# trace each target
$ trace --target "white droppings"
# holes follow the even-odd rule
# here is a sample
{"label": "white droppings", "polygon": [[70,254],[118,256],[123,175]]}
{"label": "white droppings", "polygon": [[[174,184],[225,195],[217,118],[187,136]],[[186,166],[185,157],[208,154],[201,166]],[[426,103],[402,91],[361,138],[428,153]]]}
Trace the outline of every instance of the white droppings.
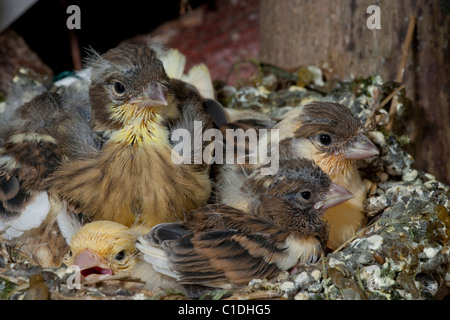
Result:
{"label": "white droppings", "polygon": [[297,286],[301,288],[307,285],[311,280],[310,276],[305,272],[301,272],[303,273],[298,274],[295,279],[294,281]]}
{"label": "white droppings", "polygon": [[379,235],[374,235],[367,238],[368,244],[368,249],[372,250],[376,250],[379,249],[382,245],[383,241],[383,237],[382,237]]}
{"label": "white droppings", "polygon": [[332,268],[333,268],[339,265],[344,265],[344,262],[343,262],[331,257],[328,261],[329,266]]}
{"label": "white droppings", "polygon": [[410,170],[407,170],[403,175],[402,179],[406,182],[413,182],[418,176],[418,171],[414,169]]}
{"label": "white droppings", "polygon": [[294,300],[309,300],[310,298],[309,294],[306,292],[300,291],[302,292],[300,292],[295,295]]}
{"label": "white droppings", "polygon": [[361,268],[360,276],[362,280],[366,281],[367,288],[370,290],[378,290],[391,287],[395,282],[394,280],[388,277],[381,277],[381,268],[377,265],[373,265],[367,267]]}
{"label": "white droppings", "polygon": [[317,281],[319,281],[321,278],[321,273],[320,271],[316,269],[317,270],[315,270],[311,272],[311,276]]}
{"label": "white droppings", "polygon": [[285,292],[289,292],[290,291],[295,290],[296,287],[295,286],[294,282],[290,281],[285,281],[287,282],[283,282],[280,286],[280,289]]}
{"label": "white droppings", "polygon": [[424,252],[427,257],[427,258],[431,259],[432,258],[437,254],[437,250],[435,248],[429,247],[428,248],[424,248],[423,252]]}

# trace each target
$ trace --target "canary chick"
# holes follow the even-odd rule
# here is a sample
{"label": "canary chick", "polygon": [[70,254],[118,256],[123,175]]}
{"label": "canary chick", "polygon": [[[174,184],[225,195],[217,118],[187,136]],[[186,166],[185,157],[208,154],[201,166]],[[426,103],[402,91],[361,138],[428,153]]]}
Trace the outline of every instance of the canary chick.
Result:
{"label": "canary chick", "polygon": [[283,270],[289,270],[300,263],[316,261],[323,251],[327,238],[327,227],[321,216],[324,210],[349,199],[353,195],[347,190],[331,182],[328,176],[309,159],[281,159],[279,172],[273,175],[261,175],[258,168],[243,184],[242,191],[249,197],[250,205],[248,213],[226,205],[211,205],[189,212],[184,222],[160,224],[154,227],[151,232],[138,239],[137,247],[143,252],[144,260],[152,264],[155,270],[175,279],[182,285],[199,285],[226,289],[247,284],[253,278],[272,278]]}
{"label": "canary chick", "polygon": [[177,164],[172,161],[172,147],[171,132],[178,128],[187,129],[195,139],[194,128],[194,121],[201,121],[203,131],[213,126],[212,120],[204,110],[201,97],[193,87],[179,80],[169,78],[156,52],[148,46],[126,45],[110,50],[102,55],[95,55],[90,60],[89,65],[92,69],[89,93],[92,112],[91,126],[105,138],[100,149],[86,152],[74,160],[64,160],[59,168],[48,180],[51,190],[81,210],[89,220],[112,220],[130,227],[136,223],[151,226],[162,222],[175,221],[183,217],[184,212],[200,207],[205,204],[209,197],[211,189],[211,182],[209,178],[209,167],[206,163],[196,164]]}
{"label": "canary chick", "polygon": [[358,170],[357,160],[378,155],[379,151],[371,141],[362,133],[362,126],[345,105],[327,102],[314,102],[304,106],[296,108],[287,113],[283,119],[272,128],[279,129],[280,149],[281,157],[295,155],[309,158],[319,165],[322,170],[329,175],[332,181],[346,188],[353,193],[355,197],[338,206],[328,209],[323,217],[330,227],[330,234],[327,247],[334,250],[357,231],[365,223],[365,216],[363,210],[363,204],[366,198],[367,191]]}
{"label": "canary chick", "polygon": [[[70,243],[70,250],[64,257],[63,261],[66,266],[78,266],[84,283],[92,283],[104,280],[112,276],[123,277],[128,277],[142,280],[146,283],[151,284],[150,288],[155,288],[161,286],[166,282],[165,277],[155,272],[151,265],[142,260],[138,250],[135,245],[138,237],[143,235],[147,231],[141,226],[137,226],[130,228],[116,222],[104,220],[100,220],[85,224],[72,237]],[[170,281],[166,285],[176,286],[176,282]]]}
{"label": "canary chick", "polygon": [[83,226],[71,239],[69,253],[65,256],[63,261],[67,266],[76,265],[80,267],[81,275],[88,281],[97,281],[102,279],[109,275],[121,274],[124,275],[128,274],[135,268],[138,261],[135,245],[136,240],[139,235],[139,231],[111,221],[94,221]]}

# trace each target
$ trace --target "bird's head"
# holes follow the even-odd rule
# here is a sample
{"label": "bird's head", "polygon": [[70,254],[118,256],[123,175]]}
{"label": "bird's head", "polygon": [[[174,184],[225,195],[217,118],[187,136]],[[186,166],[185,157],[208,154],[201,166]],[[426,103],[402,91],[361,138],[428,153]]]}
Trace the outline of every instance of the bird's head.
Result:
{"label": "bird's head", "polygon": [[259,169],[252,173],[249,179],[245,182],[244,187],[255,195],[258,200],[254,204],[255,208],[261,216],[265,216],[271,218],[282,227],[291,226],[296,230],[301,229],[305,232],[310,232],[318,228],[324,228],[324,224],[320,217],[326,209],[337,205],[352,198],[353,194],[343,187],[332,182],[326,173],[323,172],[313,161],[305,158],[291,158],[280,160],[278,172],[273,175],[263,175],[259,174]]}
{"label": "bird's head", "polygon": [[95,129],[103,131],[120,131],[122,140],[132,143],[143,140],[148,136],[155,135],[155,125],[164,121],[174,113],[178,112],[173,101],[174,97],[171,91],[169,78],[166,74],[163,64],[154,50],[148,46],[128,44],[111,49],[103,55],[95,54],[88,59],[88,64],[91,68],[91,85],[89,93],[92,107],[92,122]]}
{"label": "bird's head", "polygon": [[297,149],[309,152],[309,157],[315,160],[326,173],[332,176],[334,172],[341,172],[350,164],[356,160],[371,157],[379,154],[378,150],[375,146],[364,134],[360,123],[353,115],[348,107],[340,104],[327,102],[313,102],[303,107],[298,119],[300,125],[296,133],[296,137]]}
{"label": "bird's head", "polygon": [[72,238],[70,244],[70,250],[64,259],[64,263],[68,266],[74,265],[79,267],[82,275],[86,281],[93,282],[101,280],[112,275],[124,274],[129,274],[135,267],[138,261],[135,243],[139,235],[131,229],[121,224],[110,221],[94,221],[83,226]]}

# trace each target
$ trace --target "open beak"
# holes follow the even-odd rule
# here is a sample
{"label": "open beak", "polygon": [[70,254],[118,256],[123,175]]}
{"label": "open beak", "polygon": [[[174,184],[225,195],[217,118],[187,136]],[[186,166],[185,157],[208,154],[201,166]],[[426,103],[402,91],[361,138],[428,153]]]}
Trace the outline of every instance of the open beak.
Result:
{"label": "open beak", "polygon": [[75,258],[73,264],[80,267],[81,274],[87,282],[95,282],[106,278],[113,275],[113,271],[105,265],[100,257],[95,253],[88,249],[86,249],[78,254]]}
{"label": "open beak", "polygon": [[378,155],[379,151],[375,145],[362,133],[358,135],[357,140],[350,145],[345,152],[345,156],[350,159],[363,159]]}
{"label": "open beak", "polygon": [[349,191],[345,188],[339,185],[332,182],[330,185],[330,188],[326,194],[324,199],[316,203],[314,206],[315,209],[324,209],[324,210],[337,205],[354,197],[354,195]]}
{"label": "open beak", "polygon": [[143,108],[144,107],[153,107],[166,106],[168,105],[167,96],[167,88],[159,82],[153,80],[144,90],[143,94],[137,98],[134,98],[129,101],[130,104]]}

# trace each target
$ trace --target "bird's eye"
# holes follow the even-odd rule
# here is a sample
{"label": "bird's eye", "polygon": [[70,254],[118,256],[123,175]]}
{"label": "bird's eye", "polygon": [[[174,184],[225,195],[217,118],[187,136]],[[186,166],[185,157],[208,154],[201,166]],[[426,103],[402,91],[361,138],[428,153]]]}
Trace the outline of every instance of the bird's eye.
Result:
{"label": "bird's eye", "polygon": [[114,86],[113,86],[115,94],[119,95],[120,96],[124,94],[125,92],[125,88],[123,84],[118,81],[115,81]]}
{"label": "bird's eye", "polygon": [[306,200],[309,200],[311,197],[311,192],[309,191],[304,191],[300,192],[301,197]]}
{"label": "bird's eye", "polygon": [[319,140],[321,144],[326,145],[330,145],[332,141],[332,137],[331,139],[330,135],[326,134],[320,134],[319,136]]}
{"label": "bird's eye", "polygon": [[70,249],[68,252],[68,256],[71,257],[72,256],[72,252]]}
{"label": "bird's eye", "polygon": [[123,250],[122,250],[115,256],[115,260],[120,261],[122,261],[125,257],[126,256],[126,252]]}

